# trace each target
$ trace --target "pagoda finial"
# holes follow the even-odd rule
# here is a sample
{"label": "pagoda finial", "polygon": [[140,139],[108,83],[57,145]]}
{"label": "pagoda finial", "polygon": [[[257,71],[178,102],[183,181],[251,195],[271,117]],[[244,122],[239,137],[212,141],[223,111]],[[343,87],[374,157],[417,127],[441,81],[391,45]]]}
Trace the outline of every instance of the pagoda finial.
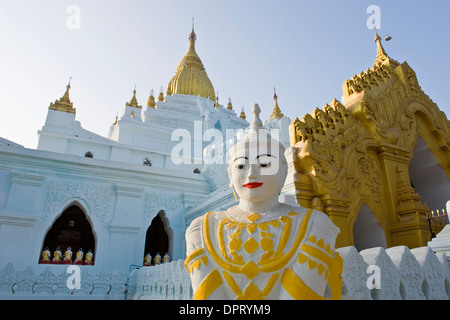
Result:
{"label": "pagoda finial", "polygon": [[55,101],[55,103],[51,103],[49,107],[49,109],[54,110],[72,113],[75,114],[77,109],[73,108],[73,104],[70,100],[69,93],[70,88],[71,90],[71,81],[72,77],[70,77],[69,82],[66,87],[66,90],[64,94],[60,99]]}
{"label": "pagoda finial", "polygon": [[377,61],[383,62],[386,58],[389,58],[386,53],[381,43],[381,38],[378,34],[375,26],[374,25],[375,37],[374,41],[376,42],[377,46]]}
{"label": "pagoda finial", "polygon": [[129,100],[131,101],[126,103],[126,106],[129,106],[137,108],[141,108],[142,107],[138,105],[138,102],[136,96],[136,84],[133,91],[133,96],[131,100]]}
{"label": "pagoda finial", "polygon": [[164,91],[163,85],[162,87],[161,85],[160,90],[158,97],[158,101],[164,101],[164,98],[165,100],[163,89]]}
{"label": "pagoda finial", "polygon": [[240,118],[244,120],[246,119],[246,116],[245,111],[243,106],[241,109]]}
{"label": "pagoda finial", "polygon": [[274,95],[273,100],[274,98],[274,108],[271,117],[268,119],[270,120],[278,118],[283,118],[284,116],[285,115],[281,112],[281,108],[280,110],[277,100],[278,98],[277,96],[275,86],[274,89]]}
{"label": "pagoda finial", "polygon": [[219,99],[219,92],[217,92],[216,96],[216,100],[214,108],[220,108]]}
{"label": "pagoda finial", "polygon": [[232,101],[230,97],[229,98],[227,107],[228,108],[226,109],[233,110]]}
{"label": "pagoda finial", "polygon": [[188,39],[190,40],[190,47],[193,48],[195,47],[196,35],[194,29],[194,16],[192,19],[192,30],[190,34]]}
{"label": "pagoda finial", "polygon": [[155,108],[156,102],[155,103],[154,91],[155,90],[151,89],[149,97],[147,103],[147,107]]}
{"label": "pagoda finial", "polygon": [[390,58],[383,47],[381,43],[381,38],[378,34],[375,26],[374,25],[375,37],[374,41],[376,42],[377,46],[377,50],[376,63],[383,63],[387,62],[391,64],[391,63],[395,66],[399,64],[398,62]]}
{"label": "pagoda finial", "polygon": [[70,88],[71,90],[71,82],[72,76],[71,76],[68,83],[66,87],[66,90],[62,98],[61,99],[61,100],[70,102],[69,93]]}
{"label": "pagoda finial", "polygon": [[251,130],[258,130],[262,128],[263,128],[263,124],[260,118],[261,109],[257,103],[255,103],[252,111],[254,118],[251,124],[250,129]]}

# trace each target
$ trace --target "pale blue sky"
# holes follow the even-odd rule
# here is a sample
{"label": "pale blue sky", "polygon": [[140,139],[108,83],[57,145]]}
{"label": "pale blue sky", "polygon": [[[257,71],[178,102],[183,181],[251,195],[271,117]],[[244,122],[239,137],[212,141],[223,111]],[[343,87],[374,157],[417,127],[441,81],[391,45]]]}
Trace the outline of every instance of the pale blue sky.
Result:
{"label": "pale blue sky", "polygon": [[[392,40],[383,44],[388,54],[400,62],[407,61],[416,72],[421,87],[446,114],[450,115],[450,86],[446,77],[450,72],[449,50],[450,46],[449,26],[450,0],[421,1],[347,0],[334,1],[328,0],[303,1],[205,0],[134,0],[128,1],[0,0],[0,136],[32,148],[37,147],[37,132],[44,124],[49,104],[62,96],[68,81],[72,75],[71,98],[77,111],[76,117],[84,128],[106,137],[117,113],[121,114],[125,103],[130,100],[135,84],[139,103],[145,106],[151,88],[157,93],[162,85],[165,89],[181,59],[187,51],[192,19],[194,15],[197,38],[196,49],[204,64],[222,104],[226,104],[229,96],[238,112],[243,106],[249,116],[254,102],[260,103],[263,121],[269,117],[273,107],[273,87],[276,86],[280,106],[283,112],[292,119],[311,112],[317,107],[321,108],[335,98],[341,99],[343,81],[372,66],[376,55],[373,30],[366,27],[368,5],[378,5],[381,11],[381,36],[390,35]],[[66,22],[72,15],[66,11],[71,4],[80,8],[80,29],[69,29]]]}

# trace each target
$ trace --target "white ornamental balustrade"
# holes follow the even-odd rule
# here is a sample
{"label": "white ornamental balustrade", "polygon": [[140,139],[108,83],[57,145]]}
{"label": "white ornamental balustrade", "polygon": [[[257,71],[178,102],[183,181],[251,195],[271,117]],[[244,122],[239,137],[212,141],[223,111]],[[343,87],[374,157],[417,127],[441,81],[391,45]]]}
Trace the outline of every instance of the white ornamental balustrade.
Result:
{"label": "white ornamental balustrade", "polygon": [[428,300],[439,300],[448,299],[449,280],[443,266],[430,247],[419,247],[411,250],[415,257],[422,267],[424,272],[425,280],[424,293]]}
{"label": "white ornamental balustrade", "polygon": [[422,290],[422,285],[425,279],[424,273],[422,268],[407,246],[398,246],[386,249],[386,252],[397,269],[400,277],[400,294],[403,300],[425,300],[426,298]]}
{"label": "white ornamental balustrade", "polygon": [[343,283],[342,294],[344,298],[351,297],[355,299],[370,300],[371,298],[371,290],[367,286],[368,275],[367,273],[368,265],[357,251],[355,247],[349,245],[348,247],[340,248],[336,250],[343,259],[343,274],[342,272]]}
{"label": "white ornamental balustrade", "polygon": [[[184,259],[149,267],[140,267],[127,274],[116,271],[111,272],[90,266],[80,266],[80,288],[68,287],[68,278],[75,275],[67,272],[67,266],[39,266],[34,269],[30,266],[20,271],[16,271],[13,265],[9,264],[0,271],[0,299],[116,299],[157,300],[191,300],[193,296],[189,275],[184,266]],[[430,300],[450,300],[450,263],[448,253],[442,252],[435,254],[430,247],[423,247],[410,250],[406,246],[401,246],[384,249],[380,247],[367,249],[357,252],[356,248],[351,246],[337,249],[343,260],[343,286],[342,293],[344,299],[354,299],[369,300],[373,299]]]}

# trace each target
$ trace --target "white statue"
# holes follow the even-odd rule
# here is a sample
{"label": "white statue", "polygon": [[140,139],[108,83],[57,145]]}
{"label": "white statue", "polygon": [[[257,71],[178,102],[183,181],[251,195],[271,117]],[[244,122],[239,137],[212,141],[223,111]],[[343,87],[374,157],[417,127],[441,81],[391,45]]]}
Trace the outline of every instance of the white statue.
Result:
{"label": "white statue", "polygon": [[230,185],[239,199],[238,205],[222,212],[209,212],[205,215],[194,220],[186,231],[187,255],[185,266],[190,274],[195,299],[321,299],[325,298],[340,299],[342,283],[340,276],[342,269],[342,260],[334,250],[335,242],[339,230],[327,215],[318,211],[279,203],[278,198],[287,174],[287,164],[284,155],[284,147],[264,130],[259,116],[260,110],[256,103],[253,112],[255,117],[248,134],[230,150],[230,160],[228,170]]}

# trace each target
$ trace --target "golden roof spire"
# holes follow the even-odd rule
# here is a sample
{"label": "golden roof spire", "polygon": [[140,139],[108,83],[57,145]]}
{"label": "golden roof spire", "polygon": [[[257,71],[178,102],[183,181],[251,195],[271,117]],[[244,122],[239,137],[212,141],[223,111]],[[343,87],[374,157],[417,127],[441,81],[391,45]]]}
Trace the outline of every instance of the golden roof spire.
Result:
{"label": "golden roof spire", "polygon": [[374,27],[375,33],[375,37],[374,41],[376,42],[377,46],[377,50],[376,63],[383,63],[388,62],[389,64],[393,63],[394,65],[395,66],[399,64],[398,62],[390,58],[383,47],[381,43],[381,38],[378,34],[376,28],[377,27]]}
{"label": "golden roof spire", "polygon": [[161,85],[159,96],[158,94],[158,101],[164,101],[164,97],[163,88]]}
{"label": "golden roof spire", "polygon": [[116,114],[115,121],[112,125],[115,126],[113,125],[117,125],[118,121],[118,114]]}
{"label": "golden roof spire", "polygon": [[268,119],[270,120],[278,118],[283,118],[284,116],[284,115],[281,111],[278,105],[277,98],[278,100],[278,98],[276,94],[276,90],[274,86],[274,95],[273,100],[274,98],[274,108],[271,117]]}
{"label": "golden roof spire", "polygon": [[245,120],[246,118],[245,112],[244,111],[244,107],[242,107],[240,115],[240,119],[241,118]]}
{"label": "golden roof spire", "polygon": [[194,16],[192,19],[192,32],[190,34],[188,38],[190,41],[190,50],[191,48],[195,50],[195,46],[196,36],[194,29]]}
{"label": "golden roof spire", "polygon": [[218,92],[217,92],[215,105],[214,108],[220,108],[219,99]]}
{"label": "golden roof spire", "polygon": [[66,86],[66,90],[64,95],[61,99],[61,100],[70,102],[69,93],[70,88],[71,90],[71,81],[72,77],[70,77],[68,85]]}
{"label": "golden roof spire", "polygon": [[69,91],[71,88],[71,81],[72,77],[70,77],[68,85],[66,86],[66,90],[64,94],[60,99],[55,101],[55,103],[51,103],[49,107],[49,109],[54,110],[65,112],[73,113],[73,114],[77,113],[75,108],[73,108],[73,104],[70,100],[69,95]]}
{"label": "golden roof spire", "polygon": [[136,85],[133,91],[133,96],[129,103],[128,101],[126,104],[126,106],[129,106],[141,109],[143,107],[139,105],[138,106],[138,102],[136,96]]}
{"label": "golden roof spire", "polygon": [[228,102],[227,109],[232,110],[233,110],[233,108],[231,98],[229,98]]}
{"label": "golden roof spire", "polygon": [[155,100],[153,88],[150,93],[150,95],[147,102],[147,107],[155,108],[156,103]]}
{"label": "golden roof spire", "polygon": [[188,39],[190,43],[188,51],[179,64],[174,76],[169,83],[167,90],[170,94],[181,94],[198,96],[199,95],[204,98],[208,98],[214,101],[216,98],[214,88],[207,74],[202,62],[195,49],[196,35],[194,29],[194,23],[193,23],[191,32]]}

